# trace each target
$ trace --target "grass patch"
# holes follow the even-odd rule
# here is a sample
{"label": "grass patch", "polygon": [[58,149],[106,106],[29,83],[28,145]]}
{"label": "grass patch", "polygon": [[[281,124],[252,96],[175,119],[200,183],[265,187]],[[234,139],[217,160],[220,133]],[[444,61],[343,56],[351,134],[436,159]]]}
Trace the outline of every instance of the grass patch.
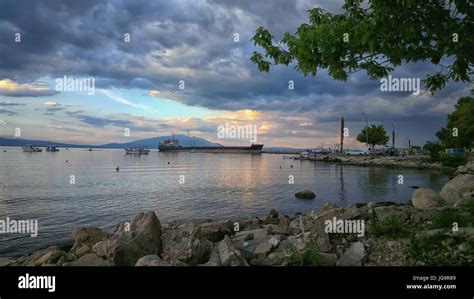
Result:
{"label": "grass patch", "polygon": [[[409,260],[412,265],[437,266],[465,266],[472,265],[472,253],[474,249],[474,240],[463,237],[457,238],[448,238],[444,235],[426,236],[413,235],[410,239],[411,244],[408,252]],[[463,254],[459,254],[457,251],[458,246],[462,243],[464,243],[465,249]]]}
{"label": "grass patch", "polygon": [[322,266],[322,259],[320,255],[319,256],[319,251],[314,241],[310,241],[307,245],[306,249],[303,253],[299,253],[294,247],[289,251],[288,262],[288,266]]}
{"label": "grass patch", "polygon": [[470,227],[474,226],[474,213],[471,212],[473,211],[446,209],[433,216],[431,228],[434,229],[441,229],[445,228],[452,229],[454,223],[458,223],[458,227]]}
{"label": "grass patch", "polygon": [[396,238],[400,238],[409,236],[410,232],[407,228],[407,225],[399,218],[395,216],[389,217],[383,221],[379,221],[377,217],[373,214],[369,217],[368,228],[368,234],[372,236],[379,237]]}

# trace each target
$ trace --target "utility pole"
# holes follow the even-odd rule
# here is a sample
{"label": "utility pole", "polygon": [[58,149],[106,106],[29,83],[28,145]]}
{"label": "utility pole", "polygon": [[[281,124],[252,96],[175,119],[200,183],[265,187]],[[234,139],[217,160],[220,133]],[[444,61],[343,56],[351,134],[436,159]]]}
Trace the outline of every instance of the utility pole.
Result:
{"label": "utility pole", "polygon": [[368,134],[368,120],[367,116],[363,111],[362,114],[365,118],[366,122],[366,133],[365,131],[366,139],[367,149],[369,149]]}
{"label": "utility pole", "polygon": [[343,153],[344,134],[344,117],[341,117],[341,126],[340,135],[341,133],[340,138],[340,153]]}

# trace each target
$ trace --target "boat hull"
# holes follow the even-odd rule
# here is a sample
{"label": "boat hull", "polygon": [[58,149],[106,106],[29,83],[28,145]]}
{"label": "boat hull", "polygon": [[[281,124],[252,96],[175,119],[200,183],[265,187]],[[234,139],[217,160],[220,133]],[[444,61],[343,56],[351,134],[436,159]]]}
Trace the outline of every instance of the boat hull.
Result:
{"label": "boat hull", "polygon": [[159,149],[160,152],[183,152],[206,153],[223,153],[246,154],[261,154],[263,147],[263,145],[253,145],[248,147],[190,147],[175,147],[171,148],[164,146],[160,146]]}

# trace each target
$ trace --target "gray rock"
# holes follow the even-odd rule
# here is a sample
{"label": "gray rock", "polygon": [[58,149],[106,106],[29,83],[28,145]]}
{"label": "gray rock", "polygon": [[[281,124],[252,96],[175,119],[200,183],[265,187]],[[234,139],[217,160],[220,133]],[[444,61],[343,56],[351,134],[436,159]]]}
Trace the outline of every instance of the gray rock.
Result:
{"label": "gray rock", "polygon": [[474,174],[474,161],[473,161],[458,167],[455,173],[456,175],[463,174]]}
{"label": "gray rock", "polygon": [[91,249],[95,243],[108,239],[108,234],[101,229],[96,227],[81,227],[74,230],[72,236],[75,241],[71,251],[75,252],[84,245],[87,245]]}
{"label": "gray rock", "polygon": [[278,212],[274,209],[272,209],[264,221],[265,224],[278,224],[279,222],[279,216]]}
{"label": "gray rock", "polygon": [[246,241],[253,240],[254,238],[254,234],[252,233],[250,233],[246,235],[244,239]]}
{"label": "gray rock", "polygon": [[223,239],[225,235],[227,235],[231,236],[235,234],[233,222],[229,221],[217,221],[219,222],[215,222],[205,223],[201,225],[201,232],[203,237],[211,241],[212,242],[217,242]]}
{"label": "gray rock", "polygon": [[222,265],[225,266],[248,266],[248,265],[245,259],[241,253],[231,244],[231,240],[227,235],[223,240],[219,242],[218,247],[218,251]]}
{"label": "gray rock", "polygon": [[162,250],[161,239],[161,225],[154,212],[151,211],[137,214],[131,223],[124,222],[120,223],[114,232],[111,238],[104,242],[103,241],[96,243],[93,247],[94,253],[101,257],[105,257],[109,260],[116,266],[131,266],[135,265],[138,259],[146,255],[160,255]]}
{"label": "gray rock", "polygon": [[66,252],[62,251],[59,246],[52,246],[45,249],[39,250],[28,256],[19,259],[7,265],[12,266],[37,266],[50,265],[58,263],[62,256],[66,254]]}
{"label": "gray rock", "polygon": [[441,206],[442,204],[441,198],[440,198],[436,192],[430,189],[424,188],[419,188],[414,191],[414,192],[412,196],[412,204],[415,208],[420,209],[426,209]]}
{"label": "gray rock", "polygon": [[446,184],[445,184],[440,193],[441,197],[450,205],[461,205],[470,201],[474,199],[474,174],[462,174],[457,176]]}
{"label": "gray rock", "polygon": [[314,199],[316,196],[317,195],[313,192],[309,190],[306,190],[302,191],[295,193],[295,197],[303,199]]}
{"label": "gray rock", "polygon": [[340,258],[337,262],[337,266],[361,266],[365,261],[367,257],[367,254],[363,245],[362,242],[356,242],[351,245],[351,246]]}
{"label": "gray rock", "polygon": [[411,206],[404,206],[406,207],[398,206],[382,206],[378,207],[374,207],[374,211],[377,218],[380,222],[383,222],[391,218],[397,218],[401,221],[405,221],[409,218],[411,214],[410,210],[414,210],[417,211]]}
{"label": "gray rock", "polygon": [[202,236],[201,227],[191,223],[185,223],[174,229],[167,230],[162,234],[163,246],[163,258],[167,261],[172,261],[174,262],[178,260],[189,265],[195,265],[202,264],[208,261],[213,245],[211,242]]}
{"label": "gray rock", "polygon": [[339,207],[334,203],[332,202],[324,202],[323,207],[321,210],[321,212],[324,212],[334,209]]}
{"label": "gray rock", "polygon": [[168,266],[168,264],[159,257],[156,255],[146,255],[138,260],[135,266]]}
{"label": "gray rock", "polygon": [[66,253],[60,258],[57,264],[60,265],[64,265],[66,263],[72,262],[76,260],[77,260],[77,258],[74,254],[70,253]]}
{"label": "gray rock", "polygon": [[254,253],[257,255],[263,255],[265,256],[269,254],[273,248],[272,244],[268,241],[265,241],[261,243],[255,248]]}
{"label": "gray rock", "polygon": [[79,258],[78,260],[64,264],[64,266],[99,266],[97,267],[104,266],[109,266],[109,265],[106,260],[92,253],[88,253]]}
{"label": "gray rock", "polygon": [[219,254],[218,248],[217,244],[213,249],[210,256],[209,261],[206,263],[202,265],[205,266],[210,266],[214,267],[218,266],[222,266],[222,265]]}
{"label": "gray rock", "polygon": [[89,246],[84,244],[84,245],[79,248],[75,253],[75,255],[79,258],[84,255],[88,253],[91,253],[92,252],[90,247]]}

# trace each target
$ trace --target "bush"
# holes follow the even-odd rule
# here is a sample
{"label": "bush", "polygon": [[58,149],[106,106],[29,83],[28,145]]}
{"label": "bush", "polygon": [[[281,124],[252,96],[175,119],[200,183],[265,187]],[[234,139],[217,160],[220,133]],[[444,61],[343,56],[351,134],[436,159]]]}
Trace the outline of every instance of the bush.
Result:
{"label": "bush", "polygon": [[[413,235],[410,240],[410,247],[408,251],[409,259],[410,263],[414,265],[435,266],[467,266],[472,265],[472,261],[469,261],[473,258],[472,253],[474,249],[474,240],[466,238],[458,238],[449,240],[443,235],[425,236]],[[453,249],[458,247],[462,243],[464,243],[466,247],[466,254],[459,254]],[[451,242],[448,245],[447,242]]]}
{"label": "bush", "polygon": [[288,266],[317,266],[321,265],[322,260],[319,254],[319,251],[314,241],[310,241],[307,245],[306,250],[302,254],[298,252],[295,248],[292,248],[289,253],[288,262]]}
{"label": "bush", "polygon": [[410,233],[407,229],[407,227],[403,221],[399,218],[395,216],[390,217],[383,221],[378,220],[375,215],[372,215],[369,221],[368,230],[369,235],[379,237],[381,236],[389,238],[407,237]]}
{"label": "bush", "polygon": [[448,167],[455,168],[459,166],[463,165],[467,163],[468,159],[466,155],[442,155],[440,156],[439,156],[438,160],[443,166]]}
{"label": "bush", "polygon": [[442,228],[453,229],[453,224],[455,221],[458,225],[458,227],[470,227],[474,226],[474,214],[471,212],[466,212],[457,210],[447,209],[449,210],[444,210],[433,216],[431,228],[434,229],[444,229]]}

